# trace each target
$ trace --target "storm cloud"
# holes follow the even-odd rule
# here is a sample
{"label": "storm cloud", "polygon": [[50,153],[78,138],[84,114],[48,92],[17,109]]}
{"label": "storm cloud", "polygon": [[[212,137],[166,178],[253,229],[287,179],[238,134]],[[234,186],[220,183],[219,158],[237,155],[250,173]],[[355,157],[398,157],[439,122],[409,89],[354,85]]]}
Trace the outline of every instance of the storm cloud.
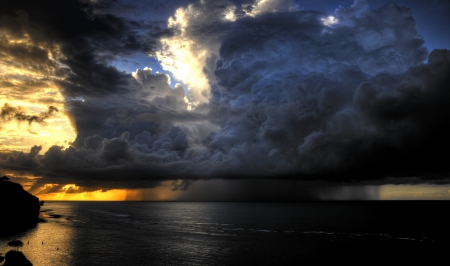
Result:
{"label": "storm cloud", "polygon": [[[356,0],[351,7],[338,7],[332,15],[310,10],[302,10],[292,1],[253,1],[242,4],[204,0],[179,8],[168,22],[136,20],[120,16],[114,3],[104,2],[95,3],[72,1],[68,5],[50,1],[60,12],[51,16],[44,9],[38,17],[30,5],[16,5],[11,14],[2,14],[3,21],[23,21],[3,24],[9,36],[28,33],[33,43],[39,43],[58,54],[57,62],[42,59],[38,50],[29,49],[27,60],[50,68],[65,99],[65,107],[78,133],[72,147],[53,146],[45,152],[34,146],[29,155],[21,153],[0,160],[1,168],[13,171],[25,171],[41,177],[35,185],[52,184],[73,184],[90,189],[135,188],[155,187],[163,180],[185,180],[173,185],[173,190],[186,190],[191,184],[190,180],[223,178],[228,179],[256,178],[329,181],[333,182],[418,183],[447,183],[449,170],[445,153],[450,149],[449,100],[450,51],[446,50],[427,51],[424,40],[417,31],[412,9],[391,2],[378,9],[371,9],[366,1]],[[155,56],[164,68],[186,85],[171,86],[171,76],[147,68],[139,69],[130,74],[120,71],[111,64],[117,58],[138,52]],[[10,53],[20,53],[19,48]]]}

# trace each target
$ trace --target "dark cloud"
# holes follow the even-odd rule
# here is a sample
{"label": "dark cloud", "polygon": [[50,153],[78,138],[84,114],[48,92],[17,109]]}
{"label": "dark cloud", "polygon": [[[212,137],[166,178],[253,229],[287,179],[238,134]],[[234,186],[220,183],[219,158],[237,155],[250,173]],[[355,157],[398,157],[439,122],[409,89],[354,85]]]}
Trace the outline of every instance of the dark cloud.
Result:
{"label": "dark cloud", "polygon": [[189,188],[193,183],[193,181],[191,180],[182,180],[180,181],[173,181],[171,185],[172,187],[172,191],[176,191],[179,190],[183,191],[187,191]]}
{"label": "dark cloud", "polygon": [[38,115],[30,115],[26,113],[26,109],[22,107],[16,107],[12,106],[7,103],[5,103],[1,109],[0,118],[2,122],[8,122],[14,120],[21,122],[23,121],[28,123],[30,127],[33,122],[43,124],[45,124],[45,120],[53,115],[58,112],[57,108],[53,106],[49,106],[47,111],[42,112]]}
{"label": "dark cloud", "polygon": [[132,74],[136,79],[148,93],[148,97],[155,105],[160,106],[164,106],[173,110],[186,110],[187,104],[184,100],[185,94],[184,90],[182,86],[178,84],[173,88],[170,87],[170,78],[167,74],[157,73],[153,74],[151,69],[147,68],[142,69],[144,70],[139,69]]}
{"label": "dark cloud", "polygon": [[[388,145],[386,137],[374,129],[374,121],[366,121],[367,112],[357,107],[368,108],[367,103],[359,103],[358,95],[362,86],[387,75],[392,76],[401,75],[411,67],[417,66],[426,59],[426,49],[422,46],[424,42],[415,30],[415,22],[409,9],[389,3],[378,10],[368,10],[365,1],[356,1],[352,8],[336,10],[336,14],[341,22],[327,25],[327,15],[309,11],[279,14],[270,14],[254,18],[244,18],[236,22],[236,29],[225,37],[220,50],[221,59],[215,73],[219,81],[217,86],[213,88],[213,102],[217,105],[213,110],[224,120],[220,123],[224,128],[210,139],[209,146],[222,151],[233,162],[228,170],[238,176],[257,175],[279,176],[284,175],[294,178],[338,180],[357,180],[383,177],[405,168],[405,165],[389,166],[385,154],[394,155],[393,151],[399,152],[391,140]],[[396,132],[400,134],[399,139],[408,138],[411,132]],[[385,88],[393,93],[396,88]],[[393,121],[382,121],[383,126]]]}
{"label": "dark cloud", "polygon": [[114,14],[120,16],[125,16],[130,18],[149,19],[166,20],[169,16],[173,15],[174,11],[181,6],[186,6],[192,3],[196,2],[196,0],[173,0],[169,1],[161,0],[137,0],[132,2],[124,0],[102,0],[94,2],[93,6],[96,12]]}
{"label": "dark cloud", "polygon": [[[22,154],[0,159],[1,168],[14,170],[23,169],[43,177],[35,184],[73,184],[91,189],[155,187],[165,180],[180,180],[172,183],[172,190],[186,191],[193,184],[190,180],[217,178],[235,179],[252,178],[319,180],[338,182],[412,183],[419,182],[446,182],[449,171],[444,154],[450,147],[448,125],[450,94],[446,91],[450,84],[449,77],[450,53],[446,50],[436,50],[429,54],[419,33],[411,9],[390,3],[371,11],[365,1],[357,0],[351,8],[337,8],[334,17],[316,11],[298,11],[292,1],[256,1],[237,7],[229,2],[202,1],[191,5],[183,34],[148,21],[131,21],[130,16],[120,17],[116,8],[126,3],[103,2],[93,5],[87,2],[52,3],[59,12],[55,16],[35,5],[19,6],[2,17],[14,19],[5,26],[11,34],[19,35],[29,32],[33,42],[60,46],[60,66],[50,65],[61,78],[58,83],[67,101],[66,106],[79,133],[73,147],[66,149],[55,145],[38,156],[40,149],[35,147],[28,155]],[[149,68],[139,69],[131,75],[119,71],[109,64],[117,56],[156,51],[161,36],[201,41],[201,48],[211,55],[201,65],[211,89],[202,96],[209,96],[209,102],[198,104],[194,110],[187,110],[195,92],[179,85],[172,89],[169,76],[154,72]],[[235,20],[224,20],[224,12],[234,11]],[[204,17],[193,16],[197,11],[206,12]],[[352,199],[361,197],[357,192],[350,192]],[[156,2],[151,5],[167,8],[164,3]],[[35,54],[38,59],[40,50],[23,51]]]}
{"label": "dark cloud", "polygon": [[[42,73],[46,78],[31,77],[28,81],[25,76],[16,77],[11,74],[3,77],[3,83],[9,87],[9,93],[19,99],[29,91],[40,91],[29,82],[41,82],[44,86],[55,83],[59,88],[66,102],[65,111],[80,135],[75,144],[82,143],[85,137],[95,134],[111,137],[116,135],[110,133],[110,125],[105,125],[105,121],[115,113],[118,108],[138,107],[146,104],[137,97],[142,95],[129,96],[140,90],[140,86],[132,76],[118,70],[112,66],[111,61],[137,53],[151,53],[160,46],[157,38],[172,34],[164,28],[165,23],[149,21],[141,22],[105,13],[97,12],[91,1],[82,1],[72,0],[64,2],[47,0],[38,4],[33,1],[2,1],[0,10],[0,54],[5,55],[1,60],[6,65],[13,65],[22,69],[36,68],[35,72]],[[177,102],[169,95],[164,95],[160,101],[164,104],[175,106]],[[23,81],[19,87],[10,81],[19,79]],[[51,97],[38,99],[42,102],[51,102]],[[81,104],[85,99],[87,104]],[[51,53],[53,59],[48,58]]]}
{"label": "dark cloud", "polygon": [[216,179],[212,180],[202,180],[193,182],[186,180],[182,182],[176,181],[174,186],[177,188],[184,185],[189,184],[189,188],[180,193],[176,200],[185,201],[228,201],[231,199],[234,201],[268,201],[272,202],[276,201],[281,202],[319,200],[375,200],[379,199],[379,188],[375,186],[353,186],[349,185],[340,187],[333,186],[324,182],[304,182],[295,180],[257,179],[231,180],[225,180]]}
{"label": "dark cloud", "polygon": [[12,170],[20,172],[28,172],[32,169],[38,168],[41,164],[41,163],[38,157],[39,152],[42,150],[42,146],[36,146],[36,145],[31,148],[29,153],[20,152],[16,154],[10,154],[5,160],[1,160],[1,163],[6,166],[4,169]]}

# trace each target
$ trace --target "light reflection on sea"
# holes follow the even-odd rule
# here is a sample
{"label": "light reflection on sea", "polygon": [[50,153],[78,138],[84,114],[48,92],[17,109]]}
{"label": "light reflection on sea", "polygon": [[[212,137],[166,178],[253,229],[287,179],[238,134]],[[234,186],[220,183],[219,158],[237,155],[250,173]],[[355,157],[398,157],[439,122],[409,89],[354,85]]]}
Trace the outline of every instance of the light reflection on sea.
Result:
{"label": "light reflection on sea", "polygon": [[[7,244],[7,242],[17,239],[21,240],[25,245],[20,249],[31,263],[36,266],[43,265],[50,265],[67,266],[71,265],[73,250],[72,240],[75,232],[74,231],[75,227],[71,224],[67,218],[50,218],[47,212],[43,212],[40,217],[46,218],[48,222],[39,223],[38,226],[20,234],[5,238],[0,238],[0,253],[4,254],[11,249]],[[70,205],[62,205],[57,208],[58,212],[66,214],[70,214],[72,206]],[[42,209],[49,209],[45,207]]]}
{"label": "light reflection on sea", "polygon": [[[336,261],[356,262],[368,256],[373,256],[373,251],[395,257],[403,250],[411,254],[424,254],[428,263],[428,251],[440,252],[439,235],[448,233],[448,218],[439,217],[429,218],[433,212],[430,206],[447,208],[449,203],[374,203],[367,202],[289,203],[221,203],[129,202],[48,202],[42,209],[41,216],[48,221],[14,237],[0,238],[0,253],[5,254],[9,249],[7,242],[16,239],[23,240],[22,252],[35,266],[112,265],[298,265],[299,259],[305,265]],[[411,261],[417,262],[421,259],[410,257]],[[420,220],[418,213],[428,218]],[[398,261],[405,261],[404,257],[398,257]],[[381,255],[375,259],[384,260]]]}

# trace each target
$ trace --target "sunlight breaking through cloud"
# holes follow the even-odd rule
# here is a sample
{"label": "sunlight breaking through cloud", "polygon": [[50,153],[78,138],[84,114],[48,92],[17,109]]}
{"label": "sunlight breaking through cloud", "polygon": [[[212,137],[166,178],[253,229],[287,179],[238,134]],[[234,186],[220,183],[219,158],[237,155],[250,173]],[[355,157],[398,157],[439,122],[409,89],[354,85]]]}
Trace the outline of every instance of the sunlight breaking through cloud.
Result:
{"label": "sunlight breaking through cloud", "polygon": [[339,20],[335,18],[336,17],[329,15],[331,16],[329,16],[325,18],[321,18],[321,20],[325,26],[332,26],[338,23],[339,21]]}

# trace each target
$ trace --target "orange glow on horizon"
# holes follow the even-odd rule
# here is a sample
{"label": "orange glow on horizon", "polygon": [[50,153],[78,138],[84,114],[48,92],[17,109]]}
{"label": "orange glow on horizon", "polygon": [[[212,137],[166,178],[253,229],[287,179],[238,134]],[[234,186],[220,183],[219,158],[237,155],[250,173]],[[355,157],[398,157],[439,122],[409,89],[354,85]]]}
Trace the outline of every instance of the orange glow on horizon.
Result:
{"label": "orange glow on horizon", "polygon": [[127,190],[119,189],[111,190],[105,191],[99,190],[90,192],[70,193],[64,192],[52,193],[37,195],[40,200],[49,201],[124,201],[126,198]]}
{"label": "orange glow on horizon", "polygon": [[[49,201],[173,201],[177,199],[181,191],[173,191],[171,188],[172,181],[165,181],[159,186],[154,188],[136,189],[118,189],[106,190],[84,191],[84,189],[73,184],[64,185],[58,192],[44,193],[40,194],[39,192],[35,194],[40,200]],[[59,185],[53,184],[47,184],[43,186],[41,191]]]}

